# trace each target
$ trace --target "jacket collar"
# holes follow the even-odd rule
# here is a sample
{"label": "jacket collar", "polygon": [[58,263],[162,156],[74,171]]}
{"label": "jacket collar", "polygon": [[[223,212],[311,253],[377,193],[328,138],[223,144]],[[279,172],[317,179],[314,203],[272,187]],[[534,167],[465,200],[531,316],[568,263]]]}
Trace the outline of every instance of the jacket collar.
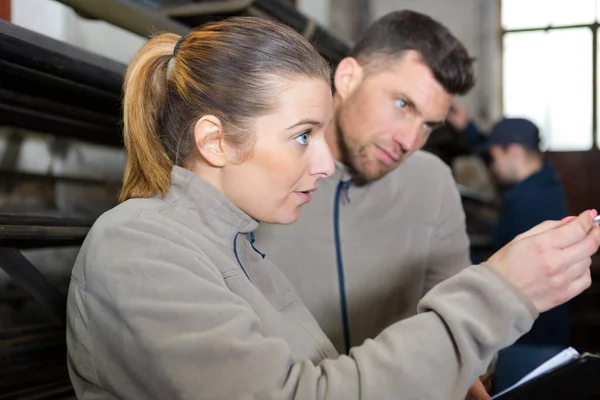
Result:
{"label": "jacket collar", "polygon": [[336,182],[341,181],[350,181],[352,178],[352,176],[348,170],[347,166],[343,163],[341,161],[335,160],[334,159],[335,170],[333,174],[328,178],[331,180]]}
{"label": "jacket collar", "polygon": [[227,197],[216,188],[194,173],[181,167],[174,166],[171,173],[171,187],[165,199],[190,225],[200,228],[201,232],[209,231],[207,236],[215,242],[227,246],[231,246],[236,233],[247,233],[258,229],[259,223],[232,203]]}

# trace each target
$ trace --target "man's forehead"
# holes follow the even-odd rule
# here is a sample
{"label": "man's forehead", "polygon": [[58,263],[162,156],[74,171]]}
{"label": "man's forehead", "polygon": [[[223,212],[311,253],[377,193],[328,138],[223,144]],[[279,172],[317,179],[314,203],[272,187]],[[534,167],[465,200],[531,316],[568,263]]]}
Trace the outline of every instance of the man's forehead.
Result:
{"label": "man's forehead", "polygon": [[437,81],[428,65],[418,56],[418,53],[406,53],[405,55],[386,60],[371,76],[374,79],[380,80],[391,85],[396,84],[400,84],[407,85],[411,84],[418,85],[423,85],[425,84],[437,87],[443,91],[443,87]]}
{"label": "man's forehead", "polygon": [[436,115],[430,115],[431,118],[444,118],[450,104],[452,97],[441,85],[435,78],[430,68],[419,58],[406,56],[398,59],[389,60],[385,68],[383,68],[366,78],[372,82],[368,90],[374,90],[383,91],[393,97],[398,96],[405,96],[418,107],[421,112],[426,113],[430,110]]}

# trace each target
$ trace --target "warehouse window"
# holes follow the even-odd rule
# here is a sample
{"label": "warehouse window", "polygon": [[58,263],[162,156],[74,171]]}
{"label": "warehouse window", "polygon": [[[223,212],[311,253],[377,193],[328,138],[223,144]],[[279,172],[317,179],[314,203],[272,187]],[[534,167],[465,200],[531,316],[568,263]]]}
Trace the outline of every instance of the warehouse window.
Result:
{"label": "warehouse window", "polygon": [[502,0],[503,48],[503,114],[510,117],[526,117],[537,123],[542,132],[544,149],[555,151],[575,151],[588,150],[599,140],[594,140],[597,124],[598,113],[594,106],[598,91],[594,84],[598,71],[594,71],[594,61],[597,57],[598,16],[600,12],[600,0],[579,0],[575,2],[565,2],[561,0]]}

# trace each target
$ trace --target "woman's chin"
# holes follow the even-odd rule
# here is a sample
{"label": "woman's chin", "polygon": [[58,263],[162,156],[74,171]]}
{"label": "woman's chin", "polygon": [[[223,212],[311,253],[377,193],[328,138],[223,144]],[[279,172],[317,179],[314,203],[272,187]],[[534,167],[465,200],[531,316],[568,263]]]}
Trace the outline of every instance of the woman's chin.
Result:
{"label": "woman's chin", "polygon": [[276,224],[286,225],[291,224],[297,221],[299,217],[300,213],[300,205],[294,210],[287,210],[284,212],[280,212],[278,213],[268,220],[260,221],[265,223]]}

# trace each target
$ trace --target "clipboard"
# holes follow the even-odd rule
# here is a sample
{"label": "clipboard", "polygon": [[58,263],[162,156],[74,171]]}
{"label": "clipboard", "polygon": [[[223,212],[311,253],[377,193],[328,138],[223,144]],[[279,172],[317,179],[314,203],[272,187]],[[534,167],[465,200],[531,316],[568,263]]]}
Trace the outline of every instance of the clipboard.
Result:
{"label": "clipboard", "polygon": [[496,400],[529,400],[533,399],[556,400],[588,400],[590,395],[596,395],[600,394],[600,355],[585,353],[565,364],[560,366],[526,382],[494,398]]}

